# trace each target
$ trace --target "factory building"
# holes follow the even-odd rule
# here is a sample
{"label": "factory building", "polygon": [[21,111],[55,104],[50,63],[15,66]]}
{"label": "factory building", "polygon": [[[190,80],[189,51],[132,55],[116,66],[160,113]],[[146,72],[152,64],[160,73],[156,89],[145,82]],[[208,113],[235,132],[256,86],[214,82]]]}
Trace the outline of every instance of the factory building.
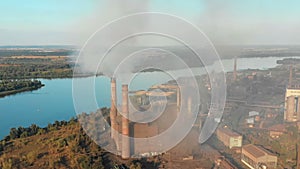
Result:
{"label": "factory building", "polygon": [[300,96],[300,86],[294,83],[293,78],[293,66],[290,66],[290,70],[288,88],[286,89],[285,100],[284,119],[287,122],[295,122],[300,121],[300,100],[299,102]]}
{"label": "factory building", "polygon": [[[146,146],[137,141],[134,142],[130,137],[140,138],[144,138],[153,137],[159,134],[160,123],[152,123],[146,124],[134,122],[129,120],[129,114],[130,116],[129,107],[129,95],[128,84],[122,84],[122,103],[118,110],[117,105],[116,80],[115,78],[111,78],[111,98],[110,121],[112,130],[111,131],[111,137],[115,143],[117,153],[124,159],[129,159],[132,155],[146,156],[155,154],[158,152],[151,152],[159,145],[154,145],[150,143]],[[168,89],[168,92],[148,91],[140,91],[134,92],[138,99],[137,102],[143,107],[148,100],[149,103],[149,97],[153,97],[152,103],[164,103],[165,97],[169,97],[172,95],[177,95],[177,102],[176,107],[180,105],[180,100],[178,96],[180,97],[178,86],[170,85],[162,85],[158,86],[154,86],[153,88],[159,88]],[[188,99],[188,114],[191,110],[191,99]],[[169,116],[176,117],[174,114]],[[170,113],[174,113],[171,110]]]}
{"label": "factory building", "polygon": [[278,125],[274,125],[268,128],[269,134],[271,138],[278,138],[282,135],[287,132],[286,127],[285,129],[285,125],[281,124],[276,124]]}
{"label": "factory building", "polygon": [[288,122],[293,122],[300,121],[300,88],[291,88],[291,87],[286,89],[285,100],[284,118],[285,121]]}
{"label": "factory building", "polygon": [[231,148],[236,147],[241,147],[242,145],[242,135],[239,134],[228,129],[224,128],[218,128],[216,134],[218,139],[222,142],[223,142],[223,144],[231,149]]}
{"label": "factory building", "polygon": [[277,156],[273,154],[265,149],[261,147],[256,146],[251,144],[249,144],[242,147],[241,161],[247,166],[251,169],[262,169],[266,168],[271,169],[275,169],[277,166]]}

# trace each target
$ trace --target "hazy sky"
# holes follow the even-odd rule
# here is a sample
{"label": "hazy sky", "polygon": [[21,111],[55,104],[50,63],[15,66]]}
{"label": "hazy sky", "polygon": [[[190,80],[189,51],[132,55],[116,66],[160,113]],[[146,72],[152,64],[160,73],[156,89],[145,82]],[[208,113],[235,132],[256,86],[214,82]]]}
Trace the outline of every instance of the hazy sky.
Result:
{"label": "hazy sky", "polygon": [[220,44],[300,44],[300,1],[296,0],[194,0],[185,1],[181,0],[169,0],[167,1],[157,0],[54,0],[0,0],[0,45],[34,45],[57,44],[65,44],[82,45],[89,36],[101,26],[113,19],[129,14],[137,12],[161,12],[176,15],[184,18],[198,26],[211,39],[213,43]]}

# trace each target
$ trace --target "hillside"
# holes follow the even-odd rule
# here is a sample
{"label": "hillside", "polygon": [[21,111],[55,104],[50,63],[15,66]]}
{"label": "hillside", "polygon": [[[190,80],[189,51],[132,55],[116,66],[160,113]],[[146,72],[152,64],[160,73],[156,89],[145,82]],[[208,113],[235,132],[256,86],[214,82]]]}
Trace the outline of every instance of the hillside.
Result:
{"label": "hillside", "polygon": [[102,149],[91,140],[83,131],[79,123],[74,118],[67,122],[65,121],[60,122],[56,121],[54,124],[50,124],[45,128],[41,128],[35,125],[33,125],[28,128],[11,128],[10,135],[0,142],[0,168],[6,169],[15,168],[24,168],[33,169],[37,168],[41,169],[45,168],[60,168],[65,169],[70,168],[81,169],[96,168],[94,169],[111,168],[128,168],[132,169],[137,168],[157,168],[157,164],[151,161],[141,160],[142,161],[130,160],[124,161]]}

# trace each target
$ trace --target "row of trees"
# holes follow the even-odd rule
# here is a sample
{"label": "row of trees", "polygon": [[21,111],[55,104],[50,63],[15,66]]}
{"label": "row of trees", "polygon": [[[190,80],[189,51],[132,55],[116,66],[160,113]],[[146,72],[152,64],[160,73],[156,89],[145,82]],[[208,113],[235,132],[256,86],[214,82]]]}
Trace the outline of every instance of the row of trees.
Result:
{"label": "row of trees", "polygon": [[77,119],[73,118],[72,118],[68,121],[56,121],[52,124],[48,124],[48,126],[43,128],[40,127],[35,124],[33,124],[29,127],[25,128],[24,127],[12,128],[10,130],[10,134],[4,138],[5,141],[9,141],[18,138],[24,138],[38,134],[43,134],[48,132],[51,131],[59,130],[61,127],[73,124],[77,122]]}
{"label": "row of trees", "polygon": [[17,79],[40,78],[55,78],[72,77],[73,73],[73,65],[66,59],[68,58],[55,59],[51,59],[25,58],[0,58],[0,79]]}
{"label": "row of trees", "polygon": [[68,56],[76,53],[72,50],[66,50],[54,51],[50,51],[32,50],[25,49],[23,50],[14,50],[4,49],[0,49],[0,57],[15,56]]}
{"label": "row of trees", "polygon": [[3,92],[19,90],[26,89],[37,89],[43,86],[43,84],[38,80],[1,80],[0,83],[0,93]]}

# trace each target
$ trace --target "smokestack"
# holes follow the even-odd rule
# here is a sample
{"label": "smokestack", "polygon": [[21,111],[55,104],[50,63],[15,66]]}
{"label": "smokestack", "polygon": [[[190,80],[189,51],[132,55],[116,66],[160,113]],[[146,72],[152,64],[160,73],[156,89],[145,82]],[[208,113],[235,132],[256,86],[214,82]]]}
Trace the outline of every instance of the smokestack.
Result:
{"label": "smokestack", "polygon": [[123,112],[122,121],[122,135],[123,133],[122,142],[122,153],[121,155],[123,159],[128,159],[130,156],[130,147],[129,130],[129,122],[128,118],[129,114],[128,101],[128,85],[122,85],[122,114]]}
{"label": "smokestack", "polygon": [[[116,79],[112,78],[111,79],[111,103],[110,116],[111,124],[111,128],[118,131],[118,129],[116,119],[117,114],[116,101]],[[112,139],[116,139],[117,138],[117,132],[116,132],[112,130],[111,131],[111,137]],[[118,142],[116,140],[114,141]]]}
{"label": "smokestack", "polygon": [[[296,154],[297,158],[297,169],[299,169],[300,167],[300,146],[298,145],[300,144],[296,144],[297,149],[296,147],[297,150],[297,156]],[[299,143],[300,139],[299,141],[299,136],[298,138],[298,142]]]}
{"label": "smokestack", "polygon": [[180,88],[178,85],[177,90],[177,108],[179,112],[180,109]]}
{"label": "smokestack", "polygon": [[234,67],[233,76],[233,80],[236,81],[237,79],[237,57],[235,57],[234,60]]}
{"label": "smokestack", "polygon": [[292,87],[293,75],[293,67],[294,66],[290,65],[289,74],[289,80],[288,87],[291,88]]}

